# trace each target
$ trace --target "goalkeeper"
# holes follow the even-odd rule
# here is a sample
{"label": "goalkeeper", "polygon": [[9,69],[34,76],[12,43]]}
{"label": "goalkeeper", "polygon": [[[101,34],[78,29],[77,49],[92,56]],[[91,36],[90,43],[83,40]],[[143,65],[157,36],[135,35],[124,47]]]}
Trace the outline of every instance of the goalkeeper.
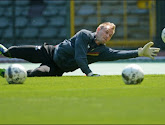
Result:
{"label": "goalkeeper", "polygon": [[[32,63],[41,63],[41,65],[35,69],[27,71],[28,77],[41,76],[62,76],[64,72],[71,72],[79,68],[80,68],[82,72],[86,74],[86,76],[99,76],[98,74],[94,74],[87,64],[89,64],[100,61],[112,61],[122,59],[135,58],[141,56],[149,57],[153,59],[157,54],[160,50],[159,48],[150,47],[153,45],[153,41],[146,44],[143,48],[140,48],[136,50],[115,50],[108,47],[107,48],[105,44],[111,39],[115,32],[115,27],[116,27],[113,23],[107,22],[101,24],[97,27],[96,32],[92,32],[88,30],[83,29],[76,33],[73,37],[69,39],[64,41],[57,45],[49,45],[45,44],[41,46],[26,45],[22,46],[12,46],[8,48],[8,49],[1,44],[0,45],[0,54],[7,57],[12,58],[18,58],[23,59]],[[0,73],[3,77],[4,71],[4,69],[0,69]]]}

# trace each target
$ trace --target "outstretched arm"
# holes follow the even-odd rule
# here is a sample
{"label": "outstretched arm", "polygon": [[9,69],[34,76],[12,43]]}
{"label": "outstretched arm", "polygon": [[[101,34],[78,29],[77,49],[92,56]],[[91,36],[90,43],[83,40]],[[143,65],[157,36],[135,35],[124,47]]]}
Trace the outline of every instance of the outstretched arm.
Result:
{"label": "outstretched arm", "polygon": [[100,54],[100,60],[103,61],[112,61],[116,60],[123,59],[135,58],[140,56],[149,57],[152,59],[154,59],[154,56],[157,56],[157,54],[160,50],[160,48],[151,47],[153,44],[153,42],[150,42],[146,44],[143,48],[139,48],[138,50],[117,50],[109,49],[111,48],[105,49],[107,50],[103,52],[101,56]]}

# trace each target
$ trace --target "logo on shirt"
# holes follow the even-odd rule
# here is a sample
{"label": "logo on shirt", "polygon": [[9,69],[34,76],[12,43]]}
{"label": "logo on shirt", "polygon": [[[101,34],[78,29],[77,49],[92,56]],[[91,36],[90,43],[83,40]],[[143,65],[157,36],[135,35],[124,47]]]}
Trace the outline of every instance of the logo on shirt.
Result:
{"label": "logo on shirt", "polygon": [[88,52],[87,55],[92,56],[99,56],[99,52]]}

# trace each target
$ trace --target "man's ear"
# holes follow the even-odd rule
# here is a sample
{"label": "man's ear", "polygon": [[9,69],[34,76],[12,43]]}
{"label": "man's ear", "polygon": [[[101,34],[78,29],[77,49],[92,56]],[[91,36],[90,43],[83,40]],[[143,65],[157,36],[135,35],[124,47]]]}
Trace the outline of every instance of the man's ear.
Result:
{"label": "man's ear", "polygon": [[100,27],[98,27],[96,31],[98,32],[100,29]]}

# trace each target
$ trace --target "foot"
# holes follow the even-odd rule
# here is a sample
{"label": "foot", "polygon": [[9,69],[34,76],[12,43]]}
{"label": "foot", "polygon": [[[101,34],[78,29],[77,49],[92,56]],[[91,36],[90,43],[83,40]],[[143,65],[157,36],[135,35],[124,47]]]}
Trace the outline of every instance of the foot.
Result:
{"label": "foot", "polygon": [[5,69],[4,68],[0,68],[0,76],[4,77],[5,73]]}
{"label": "foot", "polygon": [[0,46],[0,53],[2,56],[4,52],[5,53],[7,50],[6,46],[5,48],[1,43]]}

